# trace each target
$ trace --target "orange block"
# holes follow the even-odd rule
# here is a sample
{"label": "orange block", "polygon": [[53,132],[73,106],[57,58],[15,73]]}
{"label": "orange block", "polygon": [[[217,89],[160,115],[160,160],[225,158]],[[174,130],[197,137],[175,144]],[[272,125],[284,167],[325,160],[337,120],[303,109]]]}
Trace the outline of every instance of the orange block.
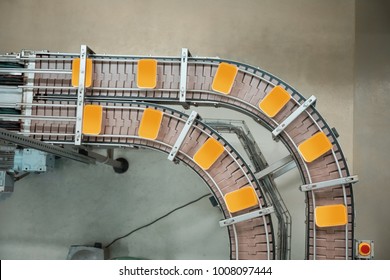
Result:
{"label": "orange block", "polygon": [[[80,62],[80,58],[74,58],[72,62],[72,86],[74,87],[78,87],[79,85],[79,80]],[[91,87],[92,83],[92,74],[93,66],[92,59],[88,58],[86,60],[85,85],[86,88]]]}
{"label": "orange block", "polygon": [[225,201],[227,208],[230,213],[234,213],[254,206],[258,205],[258,199],[255,191],[253,187],[251,186],[246,186],[234,191],[230,192],[225,195]]}
{"label": "orange block", "polygon": [[336,205],[319,206],[315,208],[315,221],[317,226],[320,227],[328,227],[341,226],[347,224],[348,219],[347,214],[347,207],[341,204],[334,204]]}
{"label": "orange block", "polygon": [[142,59],[138,61],[137,72],[137,87],[140,88],[155,88],[157,84],[157,60],[153,59]]}
{"label": "orange block", "polygon": [[208,170],[224,151],[224,146],[215,139],[211,137],[207,140],[195,154],[193,158],[196,163],[202,168],[205,170]]}
{"label": "orange block", "polygon": [[163,112],[161,111],[150,108],[146,108],[148,109],[145,109],[143,114],[138,132],[138,136],[149,139],[154,140],[157,138],[160,128],[162,120],[163,114]]}
{"label": "orange block", "polygon": [[332,145],[328,138],[327,137],[323,132],[319,132],[314,135],[300,144],[298,147],[298,149],[303,158],[306,162],[311,162],[318,158],[322,155],[326,153],[328,151],[332,149]]}
{"label": "orange block", "polygon": [[291,97],[289,93],[283,88],[280,86],[275,86],[266,96],[259,104],[259,108],[269,117],[271,118],[273,117],[287,104]]}
{"label": "orange block", "polygon": [[236,76],[238,71],[238,67],[234,65],[223,62],[221,63],[220,63],[216,72],[212,85],[212,90],[225,94],[229,94],[231,90]]}
{"label": "orange block", "polygon": [[103,112],[102,106],[98,105],[85,105],[84,107],[83,114],[83,118],[82,133],[88,135],[96,135],[100,134],[102,126],[102,122]]}

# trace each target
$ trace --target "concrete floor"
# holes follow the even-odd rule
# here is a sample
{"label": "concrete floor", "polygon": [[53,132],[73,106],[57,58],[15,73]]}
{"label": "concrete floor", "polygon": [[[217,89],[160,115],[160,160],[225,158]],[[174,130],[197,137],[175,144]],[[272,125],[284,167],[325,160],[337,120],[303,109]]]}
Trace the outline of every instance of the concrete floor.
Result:
{"label": "concrete floor", "polygon": [[[55,172],[38,175],[34,175],[20,183],[12,196],[1,203],[1,217],[2,222],[0,249],[0,258],[48,259],[65,259],[70,245],[92,245],[96,242],[102,242],[105,246],[114,239],[150,222],[175,208],[210,192],[199,177],[191,170],[183,165],[174,166],[175,173],[171,172],[173,164],[168,164],[165,154],[146,150],[120,150],[115,154],[129,159],[130,167],[127,173],[122,175],[115,174],[110,166],[103,165],[89,166],[67,160],[59,160]],[[173,214],[146,229],[142,230],[110,247],[110,258],[128,256],[151,259],[222,259],[229,257],[228,237],[226,229],[221,229],[217,222],[222,216],[218,208],[213,208],[208,199],[204,199]]]}
{"label": "concrete floor", "polygon": [[[386,208],[390,193],[386,189],[389,179],[385,167],[389,166],[387,144],[389,128],[387,109],[390,103],[387,93],[389,61],[384,61],[386,47],[380,45],[384,37],[388,39],[389,27],[377,16],[371,29],[365,29],[364,15],[368,13],[378,14],[384,1],[370,1],[371,4],[350,0],[298,0],[194,1],[166,0],[125,1],[115,0],[92,1],[2,0],[0,4],[0,53],[24,49],[78,52],[80,44],[87,44],[99,53],[177,55],[181,47],[188,47],[193,55],[225,57],[258,66],[282,78],[307,97],[313,94],[318,98],[317,107],[331,126],[335,126],[341,135],[339,139],[352,171],[360,175],[361,181],[355,188],[357,219],[357,238],[376,240],[376,258],[390,259],[390,250],[387,241],[389,225]],[[97,241],[106,242],[147,222],[178,206],[198,197],[208,191],[193,172],[182,166],[175,167],[174,172],[164,155],[148,151],[123,151],[132,163],[130,172],[123,176],[113,175],[108,167],[82,167],[78,164],[62,161],[54,173],[34,175],[17,184],[15,192],[10,198],[0,203],[0,258],[34,258],[49,259],[64,258],[69,245],[91,243]],[[126,255],[161,259],[228,258],[227,233],[216,225],[221,214],[204,199],[120,243],[113,250],[113,256]],[[299,177],[293,172],[280,179],[278,185],[294,218],[293,259],[303,258],[303,216],[304,212],[303,195],[298,191]],[[273,143],[270,134],[266,135],[257,126],[249,124],[267,160],[271,163],[285,154],[284,148]],[[225,110],[201,109],[202,117],[245,118]],[[375,56],[377,64],[366,65]],[[373,37],[375,45],[368,45]],[[373,71],[379,75],[365,75]],[[369,147],[366,140],[373,141]],[[388,13],[383,13],[383,21]]]}

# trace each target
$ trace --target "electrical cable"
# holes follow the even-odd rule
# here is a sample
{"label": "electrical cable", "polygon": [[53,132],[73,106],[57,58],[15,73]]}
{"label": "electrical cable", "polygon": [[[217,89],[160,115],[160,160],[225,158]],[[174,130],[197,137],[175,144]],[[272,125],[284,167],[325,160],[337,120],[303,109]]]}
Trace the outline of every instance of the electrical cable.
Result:
{"label": "electrical cable", "polygon": [[116,242],[122,239],[127,237],[136,232],[151,225],[164,218],[168,216],[174,212],[192,204],[202,199],[207,196],[210,196],[210,194],[206,194],[198,198],[183,205],[172,210],[166,214],[149,223],[138,228],[124,235],[113,240],[112,242],[105,246],[105,248],[108,248]]}

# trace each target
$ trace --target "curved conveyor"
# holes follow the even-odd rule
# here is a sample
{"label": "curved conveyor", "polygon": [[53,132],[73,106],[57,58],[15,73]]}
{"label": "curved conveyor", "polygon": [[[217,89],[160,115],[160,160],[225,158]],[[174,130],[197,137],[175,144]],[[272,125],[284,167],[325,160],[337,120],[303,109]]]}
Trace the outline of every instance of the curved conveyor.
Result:
{"label": "curved conveyor", "polygon": [[[260,186],[254,175],[238,153],[215,131],[196,118],[185,138],[179,152],[176,157],[186,164],[199,174],[217,199],[225,218],[234,217],[227,209],[224,199],[224,195],[246,186],[254,187],[258,198],[257,205],[237,213],[243,214],[267,207]],[[103,130],[97,137],[93,136],[85,137],[82,143],[92,145],[141,146],[165,152],[169,154],[186,123],[188,119],[187,115],[162,106],[145,103],[130,102],[125,105],[98,103],[103,109]],[[272,225],[270,216],[268,215],[237,223],[229,227],[230,246],[232,259],[274,259],[274,247]],[[75,124],[74,122],[53,122],[53,120],[33,120],[31,126],[36,138],[41,137],[42,140],[54,143],[73,144]],[[209,138],[213,138],[223,145],[224,150],[217,160],[209,169],[205,170],[194,161],[194,155],[204,144]],[[146,108],[163,112],[161,124],[156,139],[146,139],[140,136],[140,125]],[[52,107],[46,102],[47,107],[34,107],[33,115],[57,118],[63,115],[76,117],[75,109]],[[69,136],[65,136],[69,132]]]}
{"label": "curved conveyor", "polygon": [[[276,77],[258,68],[232,61],[215,58],[189,57],[153,57],[102,55],[92,54],[88,56],[93,62],[92,85],[85,91],[85,103],[102,104],[106,111],[105,120],[109,125],[104,128],[105,137],[86,137],[82,142],[116,143],[131,143],[148,146],[169,152],[179,129],[175,126],[181,124],[180,118],[168,117],[180,114],[167,109],[157,141],[149,141],[136,137],[142,106],[132,102],[135,100],[169,104],[217,106],[230,108],[247,114],[271,131],[284,143],[293,156],[300,171],[303,182],[312,186],[314,183],[327,182],[328,187],[311,189],[306,192],[307,200],[307,234],[306,259],[353,259],[354,219],[352,185],[346,180],[336,185],[328,183],[331,180],[350,177],[345,158],[333,132],[312,104],[303,107],[307,100],[293,88]],[[232,161],[236,156],[235,151],[209,128],[197,121],[193,133],[198,133],[191,140],[183,146],[177,157],[191,166],[201,175],[219,200],[226,216],[229,216],[221,197],[224,192],[239,188],[246,184],[254,184],[260,201],[258,206],[265,206],[259,187],[249,169],[240,158],[237,163]],[[35,103],[75,104],[77,88],[73,87],[71,81],[72,60],[81,54],[73,54],[38,52],[33,55],[20,58],[31,68],[32,64],[36,70],[32,82],[23,87],[26,92],[31,92]],[[232,247],[232,258],[252,258],[251,254],[256,253],[256,258],[273,258],[271,227],[268,219],[256,218],[251,226],[247,222],[229,227]],[[54,125],[42,120],[37,120],[32,123],[26,122],[23,131],[31,131],[34,137],[51,142],[64,142],[73,141],[72,136],[60,136],[67,133],[74,133],[73,122],[58,122]],[[195,165],[191,158],[202,143],[210,136],[218,138],[225,147],[225,152],[207,173]],[[316,225],[315,213],[318,206],[341,205],[346,206],[346,220],[344,224],[324,227]],[[332,147],[312,162],[305,160],[298,146],[319,132],[323,132]],[[157,60],[157,83],[154,89],[137,88],[137,62],[144,58]],[[270,117],[258,106],[277,85],[291,96],[286,104],[275,116]],[[213,83],[218,68],[222,62],[236,66],[238,71],[230,91],[224,94],[213,90]],[[33,107],[32,115],[75,117],[75,108],[71,107]],[[260,227],[257,233],[264,237],[258,238],[250,232],[254,225]],[[296,117],[292,122],[282,126],[294,113]],[[186,79],[181,79],[181,73],[187,73]],[[116,108],[122,105],[129,109]],[[281,127],[282,132],[275,133]],[[247,248],[256,248],[253,252]],[[119,135],[127,135],[124,139]],[[219,185],[228,181],[226,185]]]}

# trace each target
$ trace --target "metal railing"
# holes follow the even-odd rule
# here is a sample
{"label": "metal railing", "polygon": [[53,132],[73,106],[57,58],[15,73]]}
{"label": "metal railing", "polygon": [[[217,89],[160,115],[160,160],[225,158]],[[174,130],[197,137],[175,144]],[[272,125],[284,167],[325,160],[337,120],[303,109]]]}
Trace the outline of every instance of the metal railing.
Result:
{"label": "metal railing", "polygon": [[[291,258],[291,235],[292,221],[291,216],[277,188],[272,176],[268,175],[261,179],[259,184],[263,185],[263,187],[265,198],[275,209],[275,214],[278,220],[278,233],[276,255],[277,253],[277,259],[282,259],[286,260]],[[255,140],[246,123],[242,120],[203,119],[204,122],[216,130],[220,133],[235,133],[241,144],[248,156],[253,166],[253,172],[259,172],[269,166],[266,160]]]}

